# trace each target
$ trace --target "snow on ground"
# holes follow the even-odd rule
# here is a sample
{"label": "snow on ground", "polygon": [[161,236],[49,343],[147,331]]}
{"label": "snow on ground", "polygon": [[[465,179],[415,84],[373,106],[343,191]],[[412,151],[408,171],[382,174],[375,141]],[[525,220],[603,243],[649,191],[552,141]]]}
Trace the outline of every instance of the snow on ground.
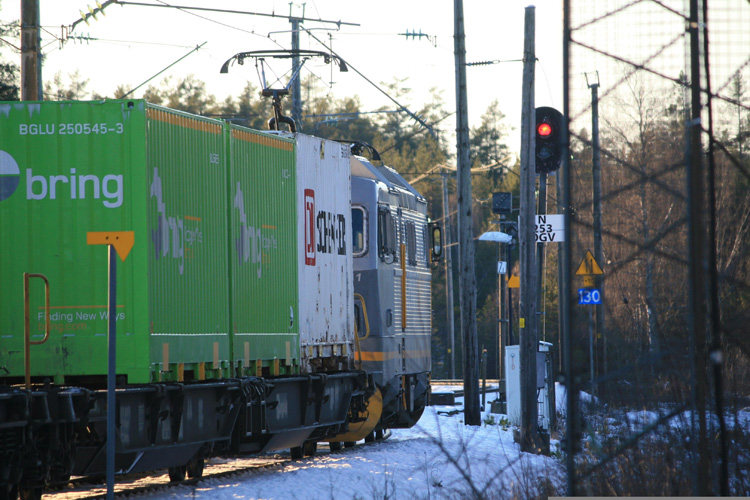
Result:
{"label": "snow on ground", "polygon": [[[428,407],[417,425],[411,429],[394,429],[390,438],[385,441],[329,454],[327,448],[321,445],[317,456],[270,468],[250,472],[227,479],[208,479],[196,485],[179,487],[144,496],[156,500],[196,499],[201,500],[265,499],[364,499],[389,498],[402,500],[419,499],[453,499],[471,496],[472,489],[496,492],[498,497],[506,495],[515,487],[527,492],[530,483],[538,487],[546,477],[556,483],[562,476],[563,466],[557,458],[522,453],[513,441],[513,428],[499,424],[504,415],[491,415],[494,422],[477,427],[463,425],[462,406]],[[489,413],[483,413],[485,422],[490,421]]]}

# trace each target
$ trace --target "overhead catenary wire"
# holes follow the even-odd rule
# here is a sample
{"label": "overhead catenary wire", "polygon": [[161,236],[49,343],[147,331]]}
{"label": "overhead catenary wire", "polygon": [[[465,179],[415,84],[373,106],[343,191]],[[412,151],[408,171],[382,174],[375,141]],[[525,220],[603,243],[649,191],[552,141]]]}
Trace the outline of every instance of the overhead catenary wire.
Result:
{"label": "overhead catenary wire", "polygon": [[201,45],[197,46],[179,59],[175,61],[171,64],[160,71],[121,97],[123,99],[129,95],[133,93],[144,85],[158,76],[190,55],[204,46],[208,42],[204,42]]}
{"label": "overhead catenary wire", "polygon": [[[381,88],[353,66],[348,60],[346,65],[366,81],[384,95],[412,118],[429,131],[432,136],[437,140],[437,136],[431,126],[425,122],[422,118],[416,115]],[[344,59],[329,46],[324,43],[317,37],[307,30],[305,30],[308,34],[311,37],[319,43],[330,52],[330,53],[343,60]]]}

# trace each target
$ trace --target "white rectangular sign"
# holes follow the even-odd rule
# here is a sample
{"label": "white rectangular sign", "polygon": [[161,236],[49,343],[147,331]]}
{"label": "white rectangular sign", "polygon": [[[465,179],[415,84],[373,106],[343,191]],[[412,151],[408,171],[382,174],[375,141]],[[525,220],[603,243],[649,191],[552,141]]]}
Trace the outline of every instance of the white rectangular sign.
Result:
{"label": "white rectangular sign", "polygon": [[535,242],[553,242],[555,243],[565,241],[564,215],[560,214],[548,214],[546,215],[536,215],[535,220],[536,225]]}
{"label": "white rectangular sign", "polygon": [[497,270],[498,274],[506,274],[507,272],[507,262],[503,261],[498,261]]}

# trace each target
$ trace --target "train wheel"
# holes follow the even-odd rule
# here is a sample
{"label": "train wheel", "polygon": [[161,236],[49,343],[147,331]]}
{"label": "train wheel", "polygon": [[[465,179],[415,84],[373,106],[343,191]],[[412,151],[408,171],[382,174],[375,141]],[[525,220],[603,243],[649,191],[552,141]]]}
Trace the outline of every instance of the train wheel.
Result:
{"label": "train wheel", "polygon": [[346,448],[350,448],[354,447],[356,443],[352,441],[347,441],[343,443],[345,449]]}
{"label": "train wheel", "polygon": [[317,449],[317,442],[315,441],[308,441],[304,443],[303,447],[304,455],[308,457],[311,457],[316,455]]}
{"label": "train wheel", "polygon": [[333,452],[337,452],[341,450],[342,448],[342,443],[340,442],[331,442],[329,443],[330,451]]}
{"label": "train wheel", "polygon": [[378,441],[382,440],[384,435],[384,430],[381,428],[379,428],[374,431],[375,435],[375,440]]}
{"label": "train wheel", "polygon": [[296,446],[298,447],[294,447],[290,448],[290,453],[292,460],[298,460],[304,457],[303,448],[303,446]]}
{"label": "train wheel", "polygon": [[373,432],[370,432],[365,438],[365,443],[370,443],[374,442],[376,438],[374,430]]}
{"label": "train wheel", "polygon": [[197,457],[189,461],[186,467],[186,473],[189,478],[199,478],[203,476],[205,462],[202,457]]}
{"label": "train wheel", "polygon": [[20,498],[20,500],[41,500],[44,488],[43,485],[37,485],[33,483],[27,483],[27,484],[20,486],[18,490]]}
{"label": "train wheel", "polygon": [[187,467],[184,465],[182,466],[169,467],[168,470],[169,477],[171,482],[180,482],[184,480],[186,476]]}
{"label": "train wheel", "polygon": [[0,500],[18,500],[18,483],[7,483],[0,485]]}
{"label": "train wheel", "polygon": [[71,475],[66,473],[57,475],[57,474],[50,473],[50,477],[49,484],[53,487],[57,488],[61,488],[67,485],[70,481]]}

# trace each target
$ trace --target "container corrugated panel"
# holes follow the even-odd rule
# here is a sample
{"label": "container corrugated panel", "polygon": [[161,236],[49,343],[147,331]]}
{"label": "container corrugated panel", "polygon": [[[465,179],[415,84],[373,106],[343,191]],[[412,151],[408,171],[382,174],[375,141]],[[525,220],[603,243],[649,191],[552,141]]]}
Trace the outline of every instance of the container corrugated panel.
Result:
{"label": "container corrugated panel", "polygon": [[297,277],[297,246],[295,200],[296,185],[295,156],[295,145],[293,140],[239,127],[232,125],[230,141],[231,164],[229,188],[230,234],[230,255],[232,302],[231,311],[235,365],[240,366],[245,374],[274,374],[293,373],[299,371],[299,315]]}
{"label": "container corrugated panel", "polygon": [[[107,360],[107,247],[87,244],[88,231],[133,231],[135,244],[125,261],[117,261],[118,371],[132,383],[147,382],[161,376],[176,379],[179,366],[210,369],[228,359],[227,274],[226,183],[221,122],[192,117],[148,105],[143,100],[121,101],[18,103],[0,103],[0,283],[0,377],[23,376],[23,272],[44,274],[50,281],[51,335],[45,344],[32,346],[31,376],[53,377],[58,383],[76,376],[105,375]],[[32,340],[41,340],[44,321],[42,283],[34,280],[30,303]]]}
{"label": "container corrugated panel", "polygon": [[351,192],[350,155],[348,147],[339,143],[297,133],[297,180],[299,253],[300,325],[300,340],[302,348],[303,368],[310,370],[335,368],[337,363],[350,363],[353,358],[354,293],[351,230]]}
{"label": "container corrugated panel", "polygon": [[228,231],[226,220],[227,199],[226,138],[222,122],[149,105],[147,109],[148,127],[147,133],[148,167],[144,186],[148,205],[148,234],[144,236],[148,250],[150,358],[153,365],[161,364],[164,378],[172,379],[176,370],[192,371],[193,378],[213,377],[227,375],[230,359],[228,311],[229,291],[227,263]]}

